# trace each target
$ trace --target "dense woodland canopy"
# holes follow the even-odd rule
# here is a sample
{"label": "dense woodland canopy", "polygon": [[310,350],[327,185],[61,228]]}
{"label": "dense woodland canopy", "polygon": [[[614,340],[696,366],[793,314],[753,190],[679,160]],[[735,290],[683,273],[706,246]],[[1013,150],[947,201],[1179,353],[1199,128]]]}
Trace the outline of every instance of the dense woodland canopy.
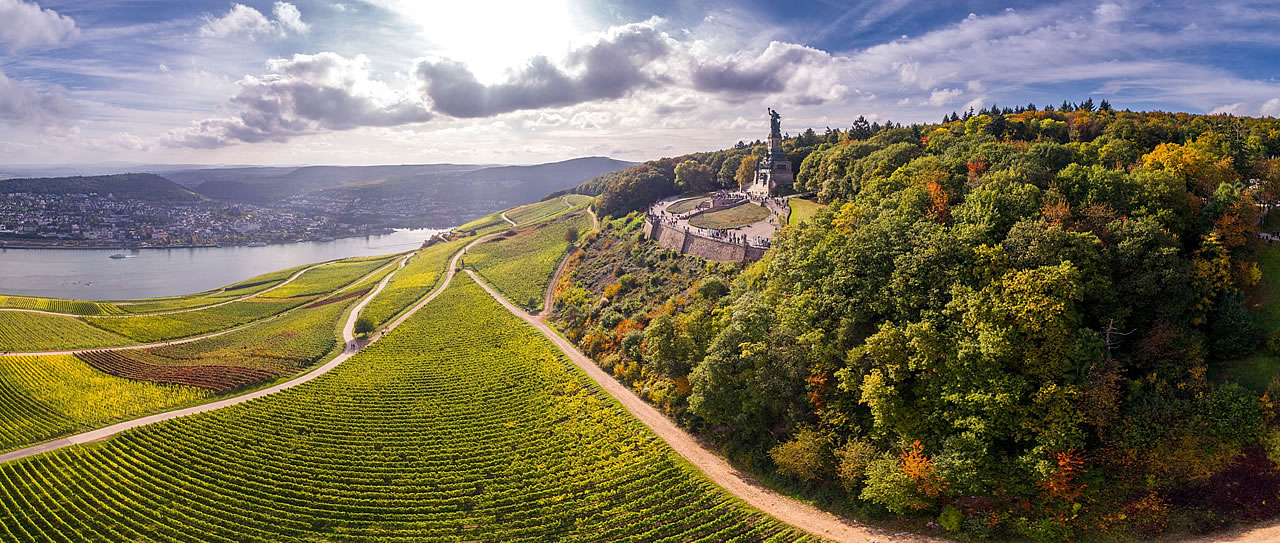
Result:
{"label": "dense woodland canopy", "polygon": [[[1213,367],[1257,353],[1280,354],[1280,334],[1245,306],[1262,276],[1257,261],[1265,211],[1280,193],[1280,120],[1116,110],[1090,101],[1050,108],[992,108],[948,116],[940,125],[856,124],[847,130],[807,131],[784,144],[797,170],[797,191],[811,191],[829,207],[809,222],[786,228],[763,261],[745,268],[713,264],[700,271],[638,237],[638,216],[615,221],[574,265],[576,285],[561,288],[557,319],[583,349],[678,419],[716,438],[741,460],[867,513],[925,515],[971,537],[1019,535],[1047,541],[1085,534],[1152,534],[1175,524],[1179,530],[1203,530],[1279,514],[1280,425],[1273,399],[1280,387],[1255,391],[1211,376]],[[757,145],[654,161],[595,179],[574,190],[600,194],[598,210],[618,218],[672,193],[736,186],[763,146]]]}

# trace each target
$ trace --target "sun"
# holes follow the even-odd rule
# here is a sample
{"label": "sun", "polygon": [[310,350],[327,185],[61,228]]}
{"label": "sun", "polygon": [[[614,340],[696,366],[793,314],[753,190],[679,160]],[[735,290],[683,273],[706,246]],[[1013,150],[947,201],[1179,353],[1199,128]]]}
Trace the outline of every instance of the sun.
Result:
{"label": "sun", "polygon": [[569,0],[451,0],[426,2],[414,1],[398,3],[393,9],[411,18],[422,27],[421,35],[432,45],[434,53],[466,63],[481,82],[492,83],[503,80],[506,70],[523,65],[533,55],[546,55],[555,60],[565,53],[574,37],[582,33]]}

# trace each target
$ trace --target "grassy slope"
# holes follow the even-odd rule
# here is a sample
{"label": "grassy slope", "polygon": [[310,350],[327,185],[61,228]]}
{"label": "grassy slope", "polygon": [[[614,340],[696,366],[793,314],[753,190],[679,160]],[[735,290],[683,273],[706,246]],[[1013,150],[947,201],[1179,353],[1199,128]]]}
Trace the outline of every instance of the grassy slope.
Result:
{"label": "grassy slope", "polygon": [[790,214],[788,220],[789,225],[798,224],[811,218],[820,210],[827,206],[813,200],[800,198],[791,198],[787,201],[790,208]]}
{"label": "grassy slope", "polygon": [[89,538],[94,530],[125,541],[152,537],[191,540],[241,539],[245,533],[267,540],[342,540],[355,542],[396,540],[791,540],[804,538],[723,494],[565,360],[545,338],[510,314],[464,276],[399,330],[315,381],[257,401],[127,432],[99,446],[72,448],[0,465],[0,532],[41,540],[55,533],[72,540]]}
{"label": "grassy slope", "polygon": [[542,308],[545,291],[556,268],[571,245],[564,239],[567,228],[576,228],[580,234],[587,232],[591,226],[590,218],[585,212],[574,216],[562,218],[533,229],[523,231],[513,236],[483,243],[471,249],[464,258],[464,264],[475,270],[514,303],[532,311]]}
{"label": "grassy slope", "polygon": [[[1249,303],[1264,331],[1264,337],[1269,338],[1280,333],[1280,245],[1264,246],[1259,250],[1258,257],[1262,278],[1250,298]],[[1265,390],[1268,384],[1280,374],[1280,356],[1268,353],[1264,351],[1251,357],[1232,363],[1221,368],[1223,378],[1235,381],[1256,391]]]}

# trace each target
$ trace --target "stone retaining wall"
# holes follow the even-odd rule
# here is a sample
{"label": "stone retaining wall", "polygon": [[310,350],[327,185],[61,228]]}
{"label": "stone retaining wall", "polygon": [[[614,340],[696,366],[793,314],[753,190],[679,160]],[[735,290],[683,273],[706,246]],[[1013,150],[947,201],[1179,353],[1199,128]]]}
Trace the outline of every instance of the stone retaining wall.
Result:
{"label": "stone retaining wall", "polygon": [[744,246],[702,236],[646,218],[644,228],[645,238],[654,240],[662,247],[687,255],[696,256],[715,261],[729,261],[758,260],[762,258],[767,248]]}

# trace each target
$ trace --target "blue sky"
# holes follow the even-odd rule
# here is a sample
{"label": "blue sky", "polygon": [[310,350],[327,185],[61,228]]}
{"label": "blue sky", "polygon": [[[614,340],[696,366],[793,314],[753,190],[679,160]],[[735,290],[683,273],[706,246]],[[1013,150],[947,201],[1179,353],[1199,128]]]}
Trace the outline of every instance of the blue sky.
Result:
{"label": "blue sky", "polygon": [[847,126],[860,114],[874,120],[931,122],[966,107],[1107,99],[1120,108],[1280,116],[1280,4],[1273,2],[989,2],[838,1],[792,2],[432,0],[254,1],[0,0],[0,164],[129,162],[231,164],[357,164],[443,162],[535,163],[595,154],[637,160],[717,148],[766,135],[766,106],[781,111],[785,130]]}

